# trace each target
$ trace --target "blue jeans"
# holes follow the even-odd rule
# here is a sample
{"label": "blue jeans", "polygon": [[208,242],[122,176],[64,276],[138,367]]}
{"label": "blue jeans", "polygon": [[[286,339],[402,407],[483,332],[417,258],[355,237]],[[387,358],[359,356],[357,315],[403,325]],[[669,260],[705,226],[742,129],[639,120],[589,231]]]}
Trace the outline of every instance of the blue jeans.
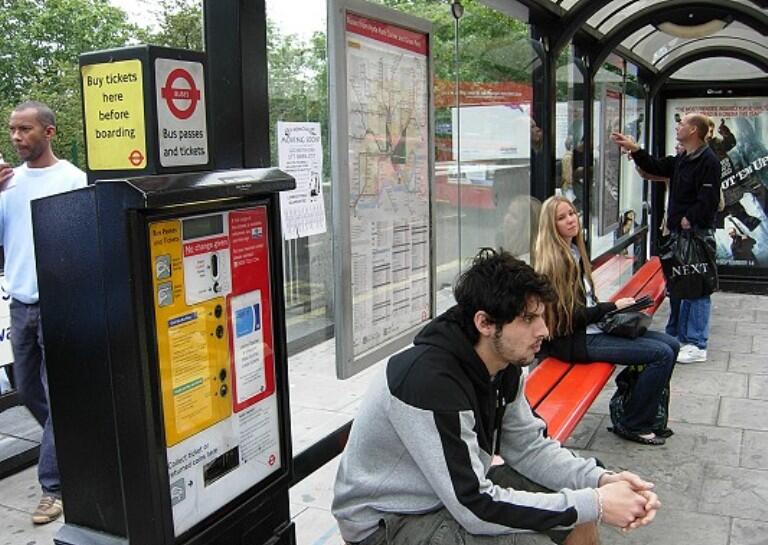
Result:
{"label": "blue jeans", "polygon": [[709,328],[709,321],[711,310],[711,296],[706,296],[694,299],[670,299],[670,315],[665,330],[668,335],[675,336],[682,344],[692,344],[701,349],[706,349],[707,345]]}
{"label": "blue jeans", "polygon": [[627,431],[645,434],[653,431],[653,424],[661,399],[663,388],[669,384],[680,347],[679,342],[674,338],[661,332],[649,331],[644,335],[635,339],[624,338],[605,334],[587,335],[587,354],[590,361],[604,361],[620,365],[646,365],[645,370],[640,374],[633,393],[626,408],[622,426]]}
{"label": "blue jeans", "polygon": [[665,329],[666,334],[676,338],[679,336],[679,324],[680,306],[681,300],[669,297],[670,309],[668,320]]}
{"label": "blue jeans", "polygon": [[38,465],[38,478],[44,494],[61,497],[60,478],[56,455],[52,423],[50,415],[47,376],[45,364],[39,304],[28,305],[12,299],[10,304],[11,324],[11,342],[14,359],[13,368],[17,390],[22,401],[43,428]]}

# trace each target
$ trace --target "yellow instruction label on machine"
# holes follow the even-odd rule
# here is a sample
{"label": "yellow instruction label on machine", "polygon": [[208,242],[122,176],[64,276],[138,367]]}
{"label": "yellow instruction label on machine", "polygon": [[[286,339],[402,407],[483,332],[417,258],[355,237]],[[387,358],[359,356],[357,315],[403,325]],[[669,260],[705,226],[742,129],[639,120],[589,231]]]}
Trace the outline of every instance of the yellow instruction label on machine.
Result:
{"label": "yellow instruction label on machine", "polygon": [[185,299],[183,252],[180,220],[170,220],[149,223],[150,255],[152,262],[154,310],[166,440],[169,447],[230,416],[231,412],[231,395],[229,391],[229,368],[230,362],[224,297],[218,297],[188,305]]}
{"label": "yellow instruction label on machine", "polygon": [[127,60],[115,62],[89,65],[81,67],[88,167],[92,170],[110,170],[143,169],[147,164],[146,131],[145,126],[142,64],[141,60]]}

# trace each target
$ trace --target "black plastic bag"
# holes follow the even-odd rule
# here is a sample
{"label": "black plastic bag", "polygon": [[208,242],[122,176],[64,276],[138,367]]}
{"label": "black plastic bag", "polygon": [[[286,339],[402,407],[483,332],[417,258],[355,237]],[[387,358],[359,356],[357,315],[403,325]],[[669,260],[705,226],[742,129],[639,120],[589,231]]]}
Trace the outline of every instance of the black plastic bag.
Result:
{"label": "black plastic bag", "polygon": [[[646,367],[645,365],[634,365],[626,367],[617,375],[615,380],[617,388],[611,399],[609,404],[611,421],[614,427],[623,427],[623,422],[625,415],[625,409],[630,400],[639,377]],[[653,424],[652,430],[657,431],[667,429],[668,419],[670,392],[669,385],[666,385],[662,391],[659,406]]]}
{"label": "black plastic bag", "polygon": [[670,297],[677,299],[693,299],[709,295],[718,289],[718,278],[716,260],[716,245],[714,237],[711,231],[690,229],[672,233],[659,247],[660,257]]}

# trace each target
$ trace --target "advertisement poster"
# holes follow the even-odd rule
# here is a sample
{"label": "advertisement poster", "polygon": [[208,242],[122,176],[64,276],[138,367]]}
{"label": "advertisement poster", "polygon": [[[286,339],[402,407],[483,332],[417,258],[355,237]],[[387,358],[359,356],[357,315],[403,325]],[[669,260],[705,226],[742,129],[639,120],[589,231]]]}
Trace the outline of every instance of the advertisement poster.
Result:
{"label": "advertisement poster", "polygon": [[676,119],[690,113],[699,113],[709,116],[715,123],[715,133],[709,144],[721,160],[721,186],[726,208],[716,215],[717,264],[754,267],[768,267],[768,195],[766,191],[768,184],[768,97],[750,98],[706,98],[672,99],[667,102],[667,154],[674,154]]}
{"label": "advertisement poster", "polygon": [[616,89],[608,88],[604,92],[601,102],[602,122],[600,126],[600,154],[601,164],[598,188],[598,235],[603,236],[614,231],[618,225],[620,198],[619,194],[621,174],[621,154],[619,146],[613,143],[610,138],[611,132],[621,132],[623,128],[621,112],[622,102],[622,93]]}
{"label": "advertisement poster", "polygon": [[285,241],[326,232],[325,210],[322,189],[323,157],[320,124],[311,122],[289,122],[277,121],[278,158],[279,168],[296,179],[296,189],[280,193],[282,229]]}
{"label": "advertisement poster", "polygon": [[353,354],[357,356],[377,347],[427,320],[431,316],[429,277],[430,258],[429,245],[429,102],[428,35],[348,12],[345,30],[346,42],[349,180],[349,208],[351,240],[351,261]]}

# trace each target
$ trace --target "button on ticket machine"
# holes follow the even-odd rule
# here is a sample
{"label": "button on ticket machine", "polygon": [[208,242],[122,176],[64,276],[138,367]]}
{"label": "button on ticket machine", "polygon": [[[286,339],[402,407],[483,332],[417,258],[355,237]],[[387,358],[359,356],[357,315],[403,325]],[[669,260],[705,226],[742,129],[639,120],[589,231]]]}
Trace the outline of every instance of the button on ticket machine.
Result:
{"label": "button on ticket machine", "polygon": [[63,485],[66,523],[55,539],[56,543],[73,545],[121,543],[134,545],[295,543],[288,510],[288,484],[292,475],[282,290],[281,239],[277,191],[294,188],[294,180],[275,168],[147,177],[101,182],[83,189],[34,202],[33,209],[40,289],[55,432]]}

